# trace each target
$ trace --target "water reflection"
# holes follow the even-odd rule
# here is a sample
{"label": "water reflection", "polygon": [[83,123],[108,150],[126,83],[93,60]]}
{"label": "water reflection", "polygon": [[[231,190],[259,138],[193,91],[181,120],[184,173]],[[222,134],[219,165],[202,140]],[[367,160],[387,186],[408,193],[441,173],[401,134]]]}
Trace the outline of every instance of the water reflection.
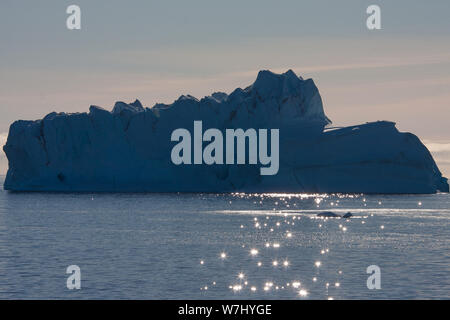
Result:
{"label": "water reflection", "polygon": [[[342,287],[343,272],[339,269],[331,269],[326,263],[328,259],[333,259],[328,248],[329,243],[325,243],[316,256],[310,255],[314,269],[305,268],[305,259],[301,259],[303,263],[296,265],[291,263],[290,254],[295,255],[302,242],[290,243],[294,238],[294,234],[299,234],[307,228],[312,232],[318,232],[326,235],[340,231],[347,234],[351,231],[348,226],[357,221],[361,221],[360,225],[364,225],[374,214],[362,208],[367,204],[367,198],[357,194],[352,195],[338,194],[334,195],[322,194],[251,194],[237,193],[232,195],[236,200],[230,203],[234,203],[240,199],[246,200],[259,199],[251,202],[256,206],[263,205],[261,209],[255,210],[219,211],[214,213],[229,214],[246,214],[250,215],[247,223],[239,224],[238,227],[246,238],[257,240],[249,244],[248,253],[250,257],[258,257],[262,259],[256,263],[257,269],[252,261],[231,261],[231,266],[223,267],[233,269],[233,264],[249,271],[238,273],[239,283],[232,283],[227,286],[232,292],[239,293],[246,290],[250,293],[258,293],[258,286],[265,292],[275,295],[277,291],[292,290],[292,298],[298,297],[305,298],[309,296],[311,289],[315,294],[323,288],[323,298],[330,300],[340,297],[339,292]],[[341,200],[352,200],[359,199],[361,208],[352,208],[353,216],[348,219],[341,219],[342,213],[349,212]],[[232,253],[236,251],[245,249],[246,243],[237,247],[229,249],[231,256],[241,256],[242,253]],[[317,214],[326,210],[320,207],[331,208],[335,216],[325,216],[318,217]],[[309,288],[305,287],[298,278],[299,273],[304,280],[310,279]],[[302,205],[302,201],[313,202],[311,206]],[[272,268],[263,267],[263,261],[267,262]],[[279,279],[276,281],[263,281],[264,278]],[[221,253],[222,260],[227,257],[226,253]],[[382,201],[375,201],[378,206],[382,206]],[[262,253],[257,247],[267,248]],[[331,288],[333,289],[333,296],[328,295]],[[380,225],[378,229],[383,230],[385,225]],[[318,245],[322,244],[317,236]],[[282,280],[294,277],[286,282]],[[267,211],[267,206],[274,207]],[[307,207],[303,210],[297,208]],[[340,240],[345,242],[345,237]],[[321,255],[322,259],[316,260]]]}

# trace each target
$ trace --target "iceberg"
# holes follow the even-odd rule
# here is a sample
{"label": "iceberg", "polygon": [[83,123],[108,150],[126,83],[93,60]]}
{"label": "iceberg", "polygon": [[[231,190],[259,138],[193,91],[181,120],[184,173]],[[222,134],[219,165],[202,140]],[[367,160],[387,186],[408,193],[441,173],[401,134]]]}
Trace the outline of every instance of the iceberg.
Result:
{"label": "iceberg", "polygon": [[[18,191],[104,192],[274,192],[345,193],[432,193],[449,191],[447,179],[443,177],[429,151],[414,134],[399,132],[393,122],[379,121],[342,128],[331,127],[331,120],[325,115],[320,93],[312,79],[303,79],[290,70],[282,74],[260,71],[255,82],[245,89],[238,88],[230,94],[218,92],[199,100],[191,96],[182,96],[172,104],[157,104],[151,108],[145,107],[137,100],[132,103],[117,102],[111,112],[97,106],[91,106],[88,113],[50,113],[41,120],[31,121],[16,120],[11,126],[6,144],[3,148],[8,158],[9,167],[4,184],[5,190]],[[176,142],[171,141],[171,133],[180,127],[191,130],[195,121],[201,121],[204,129],[215,128],[224,132],[228,129],[279,129],[279,169],[275,175],[260,175],[260,163],[208,164],[182,165],[171,162],[171,152]]]}

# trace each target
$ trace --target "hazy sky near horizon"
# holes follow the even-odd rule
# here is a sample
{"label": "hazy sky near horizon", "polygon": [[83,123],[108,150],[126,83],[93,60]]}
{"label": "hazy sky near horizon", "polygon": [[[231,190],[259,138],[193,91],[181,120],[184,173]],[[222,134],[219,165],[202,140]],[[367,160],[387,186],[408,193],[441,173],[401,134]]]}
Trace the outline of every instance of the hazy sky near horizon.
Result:
{"label": "hazy sky near horizon", "polygon": [[[18,0],[1,0],[0,6],[0,144],[4,144],[10,123],[18,119],[38,119],[50,112],[85,112],[91,104],[110,109],[117,100],[131,101],[138,97],[149,108],[157,102],[169,103],[182,94],[190,94],[201,98],[215,91],[231,92],[235,87],[245,87],[253,82],[259,70],[264,69],[281,72],[291,69],[304,78],[313,78],[321,93],[326,114],[338,126],[378,120],[396,121],[399,129],[417,134],[429,147],[443,172],[450,177],[450,5],[449,0],[403,0],[389,1],[341,0],[222,1],[206,0],[175,1],[55,0],[28,1]],[[72,4],[80,5],[82,14],[82,30],[73,31],[66,29],[66,8]],[[366,9],[371,3],[381,6],[382,30],[369,31],[366,27]],[[0,173],[5,172],[7,167],[5,156],[0,154]]]}

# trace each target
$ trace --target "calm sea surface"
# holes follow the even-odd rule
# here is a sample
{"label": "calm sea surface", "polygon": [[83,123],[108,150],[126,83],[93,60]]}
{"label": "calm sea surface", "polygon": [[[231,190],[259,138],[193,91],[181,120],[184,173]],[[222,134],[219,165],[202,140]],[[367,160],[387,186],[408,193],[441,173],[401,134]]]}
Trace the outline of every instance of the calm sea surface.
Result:
{"label": "calm sea surface", "polygon": [[[286,194],[132,194],[10,193],[1,189],[0,194],[0,299],[42,299],[103,299],[107,298],[130,299],[301,299],[381,299],[450,298],[450,194],[424,195],[327,195]],[[68,290],[66,269],[71,264],[81,268],[81,290]],[[366,268],[375,264],[381,269],[381,290],[368,290]],[[350,219],[317,219],[316,214],[324,210],[342,214],[350,211],[355,215]]]}

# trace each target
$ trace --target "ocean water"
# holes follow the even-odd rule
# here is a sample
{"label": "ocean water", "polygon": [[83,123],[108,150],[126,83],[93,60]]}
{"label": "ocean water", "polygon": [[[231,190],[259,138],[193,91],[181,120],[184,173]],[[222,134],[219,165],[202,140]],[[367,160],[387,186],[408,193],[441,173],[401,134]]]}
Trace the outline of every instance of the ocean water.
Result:
{"label": "ocean water", "polygon": [[[192,194],[12,193],[0,190],[0,299],[313,299],[450,299],[450,194],[412,195],[241,194]],[[81,290],[69,290],[66,285],[67,278],[66,269],[71,264],[81,268]],[[381,290],[367,288],[367,266],[376,265],[380,268]],[[323,210],[342,214],[350,211],[355,216],[348,220],[339,218],[319,219],[315,215]]]}

